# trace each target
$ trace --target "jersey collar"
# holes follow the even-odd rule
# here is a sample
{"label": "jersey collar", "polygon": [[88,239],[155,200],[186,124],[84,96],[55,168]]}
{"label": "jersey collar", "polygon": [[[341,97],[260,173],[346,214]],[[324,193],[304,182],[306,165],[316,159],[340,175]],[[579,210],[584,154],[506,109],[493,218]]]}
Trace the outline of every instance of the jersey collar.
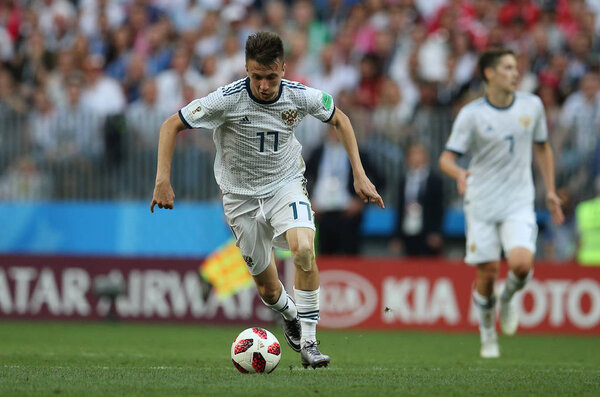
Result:
{"label": "jersey collar", "polygon": [[516,93],[517,92],[513,93],[513,98],[510,104],[504,107],[501,107],[493,105],[489,100],[488,96],[486,95],[484,95],[485,100],[488,105],[498,110],[506,110],[510,109],[515,102],[516,98]]}
{"label": "jersey collar", "polygon": [[272,100],[268,101],[265,101],[258,98],[254,96],[251,90],[250,85],[250,81],[249,77],[246,77],[245,82],[245,86],[248,94],[252,100],[260,104],[272,104],[278,101],[282,93],[283,86],[280,81],[278,94],[276,98]]}

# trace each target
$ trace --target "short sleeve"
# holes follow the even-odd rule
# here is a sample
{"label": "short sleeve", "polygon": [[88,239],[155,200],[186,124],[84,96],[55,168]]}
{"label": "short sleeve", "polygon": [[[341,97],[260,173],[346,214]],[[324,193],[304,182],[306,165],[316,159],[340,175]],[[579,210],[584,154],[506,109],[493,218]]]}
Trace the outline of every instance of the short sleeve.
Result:
{"label": "short sleeve", "polygon": [[537,143],[545,143],[548,139],[547,121],[546,120],[545,110],[543,104],[539,98],[536,98],[537,105],[538,110],[536,120],[533,131],[533,141]]}
{"label": "short sleeve", "polygon": [[458,114],[453,124],[451,133],[446,145],[445,150],[461,155],[465,154],[469,150],[474,131],[472,119],[469,112],[468,112],[463,109]]}
{"label": "short sleeve", "polygon": [[194,100],[184,107],[178,112],[180,118],[185,125],[190,128],[201,128],[212,129],[216,128],[224,122],[223,117],[225,106],[222,90],[219,89],[202,98]]}
{"label": "short sleeve", "polygon": [[330,95],[325,92],[310,87],[306,87],[307,113],[324,122],[327,122],[331,120],[335,112],[335,107],[333,99]]}

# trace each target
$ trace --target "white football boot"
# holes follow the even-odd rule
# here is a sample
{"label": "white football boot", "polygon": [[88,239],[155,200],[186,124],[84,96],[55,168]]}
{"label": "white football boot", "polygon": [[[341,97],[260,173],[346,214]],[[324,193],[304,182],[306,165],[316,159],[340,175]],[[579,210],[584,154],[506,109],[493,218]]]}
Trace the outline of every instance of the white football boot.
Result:
{"label": "white football boot", "polygon": [[480,328],[481,345],[480,356],[483,358],[496,358],[500,357],[499,347],[497,340],[497,335],[495,327],[495,315],[494,310],[487,310],[489,311],[479,313],[485,317],[480,319]]}
{"label": "white football boot", "polygon": [[482,332],[481,339],[481,345],[480,356],[483,358],[499,358],[500,356],[499,346],[497,340],[497,336],[495,330],[491,329],[492,330],[486,330]]}

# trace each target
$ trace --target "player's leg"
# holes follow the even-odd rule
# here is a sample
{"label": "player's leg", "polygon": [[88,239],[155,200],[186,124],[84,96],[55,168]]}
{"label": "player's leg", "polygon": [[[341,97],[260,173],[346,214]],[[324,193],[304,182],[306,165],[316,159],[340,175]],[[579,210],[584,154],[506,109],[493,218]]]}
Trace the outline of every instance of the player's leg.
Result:
{"label": "player's leg", "polygon": [[496,298],[494,292],[494,284],[497,278],[499,267],[499,261],[481,263],[477,265],[477,273],[476,286],[473,292],[473,299],[477,309],[481,342],[481,346],[480,355],[484,358],[495,358],[499,356],[499,350],[497,342],[497,335],[495,327],[495,308]]}
{"label": "player's leg", "polygon": [[315,257],[314,243],[315,233],[314,219],[310,203],[302,179],[285,185],[272,197],[265,201],[264,210],[275,232],[273,243],[277,248],[290,249],[296,270],[295,277],[294,295],[302,330],[301,343],[301,359],[304,366],[310,365],[314,368],[328,365],[330,358],[320,353],[317,347],[316,328],[319,317],[319,280]]}
{"label": "player's leg", "polygon": [[259,295],[267,307],[281,314],[284,321],[284,335],[289,346],[296,352],[300,352],[301,327],[296,306],[294,300],[290,297],[279,279],[273,252],[272,251],[268,267],[262,273],[253,276]]}
{"label": "player's leg", "polygon": [[504,222],[501,228],[501,236],[508,262],[509,270],[504,287],[500,296],[500,323],[503,334],[512,335],[516,333],[518,326],[518,312],[515,301],[513,298],[516,292],[522,289],[532,277],[533,273],[533,264],[535,249],[535,243],[537,236],[537,228],[533,211],[529,211],[521,216],[517,216]]}
{"label": "player's leg", "polygon": [[477,266],[477,274],[473,299],[478,315],[481,344],[480,356],[484,358],[495,358],[500,356],[495,325],[495,308],[496,298],[494,292],[494,285],[498,274],[500,254],[500,241],[497,224],[491,222],[483,221],[473,217],[467,210],[466,214],[467,228],[467,254],[465,259],[466,263]]}
{"label": "player's leg", "polygon": [[292,349],[299,352],[300,348],[300,324],[294,302],[289,296],[279,279],[272,250],[273,228],[267,224],[264,214],[260,207],[258,200],[228,194],[223,197],[224,210],[227,221],[236,238],[236,243],[240,250],[250,273],[253,277],[260,297],[269,308],[280,313],[284,319],[284,331],[286,340]]}
{"label": "player's leg", "polygon": [[306,227],[298,227],[287,230],[286,236],[296,269],[294,295],[295,295],[299,318],[302,326],[301,348],[301,360],[304,367],[311,366],[315,368],[329,365],[330,357],[321,353],[317,346],[316,329],[319,318],[320,300],[319,275],[315,259],[314,244],[314,230]]}

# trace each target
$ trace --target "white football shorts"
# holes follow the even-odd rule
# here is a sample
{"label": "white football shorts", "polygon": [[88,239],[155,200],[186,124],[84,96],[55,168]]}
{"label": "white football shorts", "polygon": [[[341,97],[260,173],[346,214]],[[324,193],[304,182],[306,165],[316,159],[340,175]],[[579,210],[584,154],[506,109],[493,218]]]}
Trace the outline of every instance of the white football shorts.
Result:
{"label": "white football shorts", "polygon": [[535,254],[538,229],[534,211],[530,208],[525,208],[498,222],[486,221],[476,218],[465,209],[466,223],[466,253],[465,262],[470,265],[476,265],[482,263],[496,261],[500,260],[502,248],[506,257],[512,249],[519,247],[523,247]]}
{"label": "white football shorts", "polygon": [[289,246],[285,237],[285,231],[297,227],[304,227],[315,230],[314,215],[305,187],[304,179],[291,182],[277,190],[273,196],[261,199],[227,193],[223,197],[224,212],[228,224],[236,237],[236,244],[240,249],[251,275],[255,276],[263,272],[269,264],[273,247],[289,251]]}

